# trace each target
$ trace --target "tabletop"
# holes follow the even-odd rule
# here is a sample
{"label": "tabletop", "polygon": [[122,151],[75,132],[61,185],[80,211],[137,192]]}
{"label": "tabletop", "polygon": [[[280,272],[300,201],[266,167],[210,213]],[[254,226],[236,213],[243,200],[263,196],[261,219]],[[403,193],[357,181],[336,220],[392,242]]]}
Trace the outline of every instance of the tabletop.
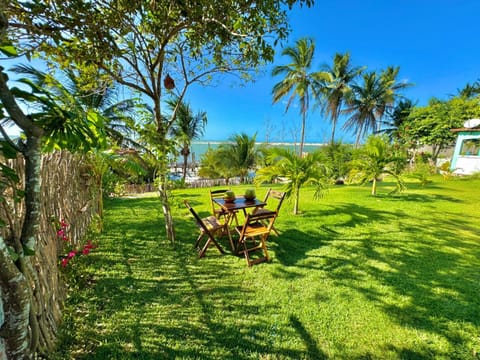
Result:
{"label": "tabletop", "polygon": [[241,197],[236,197],[236,199],[232,202],[227,202],[222,198],[214,198],[213,200],[220,206],[225,210],[230,212],[234,211],[248,208],[253,207],[257,207],[257,206],[261,207],[266,206],[266,203],[255,198],[256,199],[250,200],[246,200],[243,196]]}

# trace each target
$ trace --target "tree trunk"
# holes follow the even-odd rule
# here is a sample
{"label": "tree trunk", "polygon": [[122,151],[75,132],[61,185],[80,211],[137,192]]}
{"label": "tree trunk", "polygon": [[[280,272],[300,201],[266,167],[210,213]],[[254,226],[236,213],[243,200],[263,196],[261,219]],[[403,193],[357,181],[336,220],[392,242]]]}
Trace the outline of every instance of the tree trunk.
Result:
{"label": "tree trunk", "polygon": [[305,111],[302,115],[301,135],[300,140],[299,152],[299,156],[302,157],[303,155],[304,140],[306,120],[306,116]]}
{"label": "tree trunk", "polygon": [[26,359],[31,357],[37,348],[39,335],[36,316],[33,315],[33,291],[30,286],[35,287],[33,270],[29,263],[30,257],[36,249],[37,237],[39,232],[41,197],[41,139],[44,131],[34,124],[30,117],[25,116],[6,84],[7,76],[0,71],[0,98],[6,110],[14,122],[25,131],[27,141],[20,149],[25,159],[25,195],[24,199],[25,205],[25,218],[22,225],[20,240],[14,238],[15,251],[19,258],[15,263],[8,263],[8,250],[2,238],[2,272],[2,286],[5,299],[3,304],[6,316],[5,329],[2,327],[1,337],[5,338],[5,346],[7,357],[13,359]]}
{"label": "tree trunk", "polygon": [[23,152],[25,159],[25,200],[26,214],[22,229],[21,238],[22,245],[33,251],[36,249],[36,236],[39,230],[40,218],[41,190],[41,149],[41,138],[36,136],[27,134],[27,141],[26,148]]}
{"label": "tree trunk", "polygon": [[162,209],[164,216],[166,233],[167,239],[172,243],[170,244],[175,245],[175,232],[173,219],[169,203],[168,194],[168,186],[167,188],[168,179],[165,172],[160,174],[160,183],[159,190],[160,200],[162,205]]}
{"label": "tree trunk", "polygon": [[299,199],[300,191],[299,189],[295,189],[294,202],[294,207],[293,214],[296,215],[298,214],[299,210]]}
{"label": "tree trunk", "polygon": [[157,98],[152,98],[154,101],[154,110],[156,126],[156,133],[158,144],[159,160],[158,158],[159,168],[159,195],[165,222],[166,235],[171,244],[175,246],[175,232],[173,219],[169,203],[168,188],[168,163],[167,159],[168,151],[167,139],[168,125],[164,123],[164,119],[161,113],[160,93]]}
{"label": "tree trunk", "polygon": [[371,195],[375,196],[376,195],[377,183],[376,177],[374,177],[372,182],[372,186]]}
{"label": "tree trunk", "polygon": [[[2,237],[0,237],[0,283],[2,290],[2,295],[3,309],[5,321],[2,325],[0,321],[0,352],[1,360],[5,358],[2,354],[3,351],[7,359],[29,359],[31,356],[30,350],[29,327],[29,318],[31,307],[31,300],[27,280],[14,263],[10,254]],[[2,351],[2,342],[5,348]]]}
{"label": "tree trunk", "polygon": [[336,125],[337,121],[336,119],[332,119],[332,127],[331,140],[331,144],[333,147],[335,140],[334,140],[336,129]]}
{"label": "tree trunk", "polygon": [[188,161],[188,159],[189,153],[185,152],[183,152],[184,161],[183,164],[183,182],[185,182],[187,173]]}

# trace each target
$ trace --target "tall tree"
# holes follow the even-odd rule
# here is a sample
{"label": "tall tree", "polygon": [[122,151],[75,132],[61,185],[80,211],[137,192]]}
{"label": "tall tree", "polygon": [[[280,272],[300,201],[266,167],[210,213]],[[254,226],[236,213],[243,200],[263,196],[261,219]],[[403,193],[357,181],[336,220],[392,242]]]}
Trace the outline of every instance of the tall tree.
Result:
{"label": "tall tree", "polygon": [[[18,65],[11,68],[14,73],[27,76],[38,87],[47,87],[50,91],[58,96],[59,100],[64,103],[65,107],[71,106],[72,109],[81,109],[87,113],[89,111],[94,111],[98,113],[103,123],[94,125],[97,129],[100,124],[105,133],[106,137],[100,138],[104,141],[107,137],[115,145],[141,147],[134,139],[128,136],[135,133],[133,128],[134,118],[136,108],[140,105],[136,99],[128,99],[117,101],[116,95],[113,86],[109,85],[99,84],[98,88],[94,90],[86,90],[82,88],[80,74],[76,74],[73,70],[68,69],[58,74],[58,78],[51,74],[40,70],[36,67],[29,65]],[[67,127],[69,139],[68,144],[77,144],[73,146],[78,146],[82,140],[95,137],[96,133],[85,134],[87,137],[78,133],[84,129],[92,128],[92,126],[80,127],[78,123],[63,125]],[[47,148],[52,149],[58,139],[54,137],[46,141]],[[88,117],[85,121],[91,121]],[[78,140],[70,139],[74,137]],[[29,80],[23,79],[24,82]]]}
{"label": "tall tree", "polygon": [[[188,158],[191,152],[190,150],[192,141],[199,138],[203,135],[204,130],[207,123],[207,116],[206,112],[200,111],[195,114],[188,103],[182,102],[178,108],[173,126],[171,132],[175,139],[181,146],[180,153],[183,157],[183,181],[185,181],[188,167]],[[170,109],[174,110],[177,106],[178,98],[173,98],[167,102]]]}
{"label": "tall tree", "polygon": [[386,134],[391,140],[398,139],[399,135],[399,130],[403,124],[407,121],[408,117],[415,107],[415,105],[412,100],[408,99],[402,99],[395,105],[391,112],[389,112],[387,120],[382,121],[382,129],[378,133],[382,134]]}
{"label": "tall tree", "polygon": [[460,98],[469,99],[480,96],[480,80],[476,80],[473,84],[468,83],[462,88],[457,90],[458,95]]}
{"label": "tall tree", "polygon": [[374,72],[363,73],[362,84],[356,83],[352,85],[347,97],[347,107],[344,112],[351,115],[344,125],[344,129],[356,132],[356,145],[358,145],[362,137],[370,131],[373,132],[380,130],[380,122],[387,111],[393,107],[396,101],[400,97],[399,91],[411,85],[405,82],[398,82],[397,78],[399,71],[399,67],[389,67],[380,73]]}
{"label": "tall tree", "polygon": [[322,108],[324,113],[330,118],[332,125],[331,143],[333,146],[335,137],[336,127],[345,99],[346,95],[350,89],[350,85],[354,80],[364,69],[360,67],[353,67],[350,60],[350,55],[348,52],[344,54],[337,53],[334,57],[332,66],[324,64],[321,69],[327,79],[322,82],[320,92],[323,96],[319,100],[323,104]]}
{"label": "tall tree", "polygon": [[295,42],[295,46],[286,47],[282,51],[282,55],[288,57],[290,61],[288,64],[275,66],[272,72],[272,76],[283,76],[282,80],[274,85],[272,92],[274,104],[286,97],[287,98],[286,111],[288,110],[295,99],[298,98],[299,105],[299,110],[302,117],[300,138],[299,155],[303,154],[304,141],[305,137],[306,116],[309,109],[311,98],[316,96],[316,92],[319,86],[319,82],[321,73],[311,71],[315,48],[315,44],[312,38],[303,38]]}
{"label": "tall tree", "polygon": [[[41,190],[41,152],[42,146],[54,148],[67,148],[71,150],[88,150],[103,143],[102,128],[103,119],[94,109],[85,109],[69,94],[44,82],[41,76],[33,80],[26,78],[18,80],[31,91],[8,87],[8,77],[0,66],[0,98],[7,122],[16,124],[24,132],[25,140],[21,140],[18,146],[14,145],[15,149],[23,155],[25,162],[24,196],[25,208],[25,216],[20,233],[7,240],[0,237],[0,267],[5,270],[0,278],[3,308],[5,313],[5,323],[0,334],[5,341],[7,358],[16,359],[30,358],[36,352],[41,338],[46,342],[41,344],[44,353],[53,347],[52,333],[45,334],[47,327],[38,323],[38,311],[46,311],[44,295],[39,287],[30,284],[36,284],[41,274],[37,273],[30,256],[36,251],[40,222]],[[25,113],[19,102],[24,102],[29,113]],[[15,257],[10,256],[9,246]],[[3,50],[0,43],[0,52],[9,53]],[[0,126],[3,135],[8,138],[3,130]]]}
{"label": "tall tree", "polygon": [[176,91],[181,101],[190,85],[203,82],[218,73],[238,72],[249,78],[250,71],[273,59],[274,49],[274,40],[284,40],[288,34],[287,9],[297,3],[310,6],[314,0],[249,0],[234,2],[226,0],[174,1],[156,1],[102,0],[92,4],[83,0],[35,2],[35,6],[18,0],[11,0],[6,7],[6,12],[11,18],[12,32],[22,45],[36,46],[61,64],[71,66],[76,63],[95,77],[99,69],[116,82],[140,93],[151,102],[157,134],[156,142],[159,156],[160,196],[164,215],[167,238],[174,243],[175,237],[173,219],[171,214],[167,190],[168,170],[167,157],[170,146],[167,138],[176,110],[168,120],[162,114],[161,106],[164,87],[169,91]]}

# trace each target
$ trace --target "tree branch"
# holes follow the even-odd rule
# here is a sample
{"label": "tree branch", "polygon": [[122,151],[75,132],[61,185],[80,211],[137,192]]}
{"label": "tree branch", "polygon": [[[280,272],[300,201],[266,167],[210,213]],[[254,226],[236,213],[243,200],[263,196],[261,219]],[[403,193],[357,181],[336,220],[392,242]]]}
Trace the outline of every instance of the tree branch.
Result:
{"label": "tree branch", "polygon": [[43,135],[43,131],[40,127],[36,126],[29,116],[25,115],[17,103],[14,96],[13,96],[6,83],[8,79],[7,75],[2,71],[0,71],[0,98],[7,112],[12,120],[27,134],[32,134],[33,136],[40,137]]}

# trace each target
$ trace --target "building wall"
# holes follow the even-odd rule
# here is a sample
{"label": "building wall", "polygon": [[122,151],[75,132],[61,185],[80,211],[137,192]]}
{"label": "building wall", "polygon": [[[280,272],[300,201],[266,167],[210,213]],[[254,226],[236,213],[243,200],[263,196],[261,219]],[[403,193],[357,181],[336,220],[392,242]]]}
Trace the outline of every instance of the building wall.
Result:
{"label": "building wall", "polygon": [[471,151],[468,153],[464,151],[462,152],[462,144],[464,147],[466,141],[480,142],[480,131],[465,131],[459,132],[454,152],[452,159],[450,170],[456,174],[463,175],[468,175],[472,174],[476,172],[480,172],[480,148],[473,146]]}

